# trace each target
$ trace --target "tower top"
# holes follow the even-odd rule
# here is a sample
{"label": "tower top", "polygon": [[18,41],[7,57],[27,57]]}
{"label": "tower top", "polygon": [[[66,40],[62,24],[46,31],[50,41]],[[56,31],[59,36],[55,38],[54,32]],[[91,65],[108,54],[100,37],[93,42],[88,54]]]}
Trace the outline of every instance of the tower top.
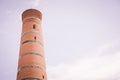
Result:
{"label": "tower top", "polygon": [[25,20],[23,19],[29,17],[33,17],[37,18],[42,19],[42,13],[39,11],[35,9],[29,9],[25,10],[22,14],[22,20]]}

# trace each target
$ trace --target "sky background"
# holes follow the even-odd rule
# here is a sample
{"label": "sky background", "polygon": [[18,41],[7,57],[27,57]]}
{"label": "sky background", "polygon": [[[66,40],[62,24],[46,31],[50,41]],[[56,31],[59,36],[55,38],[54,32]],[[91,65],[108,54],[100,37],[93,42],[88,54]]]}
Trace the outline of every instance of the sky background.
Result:
{"label": "sky background", "polygon": [[0,79],[3,80],[16,80],[17,70],[17,65],[19,52],[22,24],[21,15],[23,11],[30,8],[34,8],[39,10],[43,13],[42,28],[44,41],[47,67],[47,70],[48,80],[120,80],[120,0],[0,0],[0,25],[1,23],[0,30]]}

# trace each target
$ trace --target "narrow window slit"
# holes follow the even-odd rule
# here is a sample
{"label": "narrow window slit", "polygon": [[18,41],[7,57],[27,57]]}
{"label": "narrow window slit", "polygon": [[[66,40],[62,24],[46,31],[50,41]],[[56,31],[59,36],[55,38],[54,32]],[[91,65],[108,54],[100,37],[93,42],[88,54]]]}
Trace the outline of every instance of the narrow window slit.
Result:
{"label": "narrow window slit", "polygon": [[36,41],[36,36],[34,38]]}
{"label": "narrow window slit", "polygon": [[43,80],[44,79],[44,75],[42,75]]}
{"label": "narrow window slit", "polygon": [[19,75],[19,72],[16,74]]}
{"label": "narrow window slit", "polygon": [[36,25],[34,23],[33,28],[34,29],[36,29]]}

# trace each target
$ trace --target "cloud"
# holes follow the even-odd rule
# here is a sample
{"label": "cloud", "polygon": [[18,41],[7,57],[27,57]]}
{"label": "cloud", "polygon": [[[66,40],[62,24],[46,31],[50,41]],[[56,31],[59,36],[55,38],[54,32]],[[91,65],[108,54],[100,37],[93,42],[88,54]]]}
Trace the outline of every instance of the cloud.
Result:
{"label": "cloud", "polygon": [[[117,51],[112,52],[112,54],[107,53],[107,55],[100,55],[96,57],[96,56],[84,58],[82,59],[77,59],[76,61],[72,62],[69,64],[61,64],[54,66],[48,66],[48,76],[49,80],[120,80],[120,49],[119,51],[115,52]],[[117,45],[116,44],[112,46],[110,43],[110,46],[103,46],[103,48],[101,48],[101,54],[103,54],[105,50],[106,51],[108,52],[111,51],[111,48],[112,47],[114,46],[114,48],[112,48],[113,50]],[[99,51],[98,52],[99,54]]]}
{"label": "cloud", "polygon": [[12,14],[12,11],[11,10],[7,10],[6,13],[8,14]]}
{"label": "cloud", "polygon": [[30,2],[28,3],[31,7],[32,8],[38,7],[40,2],[40,0],[30,0],[32,1],[28,1]]}

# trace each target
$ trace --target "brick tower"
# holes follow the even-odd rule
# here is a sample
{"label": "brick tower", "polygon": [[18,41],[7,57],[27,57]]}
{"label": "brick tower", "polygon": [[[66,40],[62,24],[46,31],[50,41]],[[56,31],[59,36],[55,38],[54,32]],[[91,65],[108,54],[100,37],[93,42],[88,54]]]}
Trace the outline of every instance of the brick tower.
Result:
{"label": "brick tower", "polygon": [[35,9],[29,9],[25,11],[24,11],[22,15],[22,21],[23,23],[22,28],[23,26],[22,31],[21,40],[20,49],[19,58],[18,67],[17,80],[47,80],[46,71],[45,58],[44,56],[43,41],[41,33],[42,33],[41,28],[41,24],[42,16],[41,12]]}

